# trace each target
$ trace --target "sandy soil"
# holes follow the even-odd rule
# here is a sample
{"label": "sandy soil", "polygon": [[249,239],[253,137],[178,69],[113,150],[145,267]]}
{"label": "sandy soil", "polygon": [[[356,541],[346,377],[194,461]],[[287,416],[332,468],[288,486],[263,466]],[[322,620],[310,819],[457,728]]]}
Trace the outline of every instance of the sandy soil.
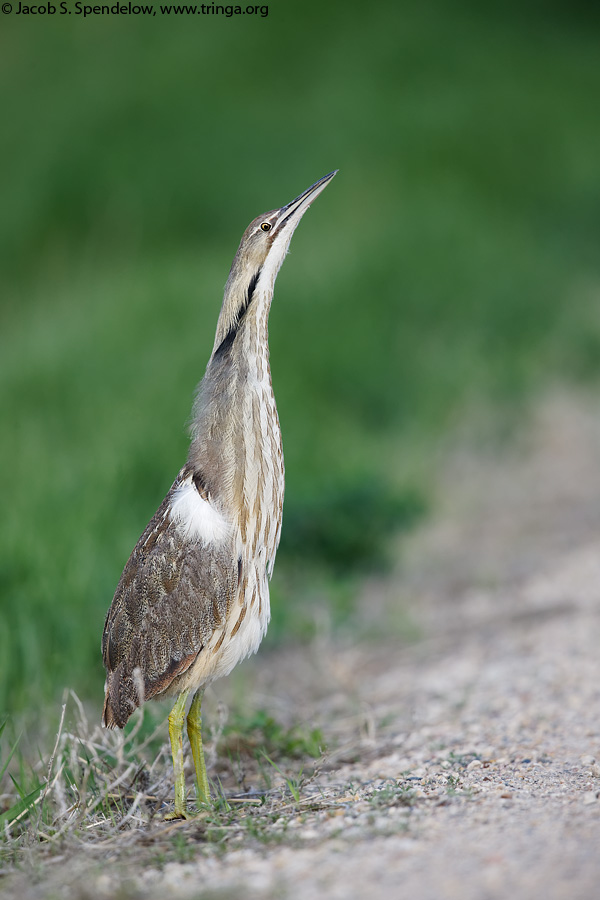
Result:
{"label": "sandy soil", "polygon": [[365,618],[406,608],[422,639],[408,646],[392,639],[345,648],[324,637],[308,650],[260,656],[247,669],[261,707],[320,725],[334,749],[303,789],[298,813],[278,820],[264,839],[207,847],[200,841],[190,859],[158,865],[151,846],[137,857],[120,853],[118,843],[100,856],[72,856],[7,878],[0,890],[5,896],[128,897],[257,897],[309,900],[315,898],[410,897],[419,900],[510,898],[514,900],[596,900],[600,887],[600,403],[559,393],[541,404],[536,420],[517,448],[501,458],[452,452],[441,476],[439,516],[411,541],[401,570],[391,579],[364,587]]}

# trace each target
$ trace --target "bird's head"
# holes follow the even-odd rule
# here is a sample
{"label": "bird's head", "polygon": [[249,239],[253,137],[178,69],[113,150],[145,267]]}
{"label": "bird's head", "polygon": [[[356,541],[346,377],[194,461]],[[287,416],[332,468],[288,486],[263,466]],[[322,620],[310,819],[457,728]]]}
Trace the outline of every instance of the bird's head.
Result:
{"label": "bird's head", "polygon": [[291,202],[280,208],[264,213],[253,220],[245,231],[236,255],[236,262],[239,257],[244,266],[253,269],[267,265],[277,272],[285,256],[292,236],[302,217],[316,197],[321,193],[337,172],[337,170],[320,179]]}
{"label": "bird's head", "polygon": [[324,189],[336,174],[336,170],[322,178],[285,206],[260,215],[252,221],[244,233],[233,262],[225,289],[224,300],[215,342],[215,350],[225,336],[235,329],[248,308],[255,295],[261,294],[270,300],[276,276],[287,252],[291,238],[302,217],[313,201]]}

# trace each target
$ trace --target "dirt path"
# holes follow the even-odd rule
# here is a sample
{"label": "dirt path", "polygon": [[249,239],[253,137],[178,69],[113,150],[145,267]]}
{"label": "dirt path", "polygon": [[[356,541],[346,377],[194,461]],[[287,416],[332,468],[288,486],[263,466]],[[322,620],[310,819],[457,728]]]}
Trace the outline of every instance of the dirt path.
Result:
{"label": "dirt path", "polygon": [[414,540],[401,574],[393,581],[367,587],[363,603],[372,610],[388,610],[401,599],[424,636],[408,649],[395,643],[339,648],[324,640],[307,651],[260,657],[247,668],[262,706],[319,724],[335,749],[303,790],[297,814],[275,820],[266,835],[207,849],[200,841],[188,860],[157,865],[150,849],[136,857],[120,854],[118,845],[97,858],[50,862],[41,881],[25,873],[4,883],[13,896],[128,897],[318,898],[409,897],[419,900],[510,898],[514,900],[596,900],[600,888],[600,406],[561,395],[546,402],[519,452],[504,460],[453,457],[444,476],[440,517]]}

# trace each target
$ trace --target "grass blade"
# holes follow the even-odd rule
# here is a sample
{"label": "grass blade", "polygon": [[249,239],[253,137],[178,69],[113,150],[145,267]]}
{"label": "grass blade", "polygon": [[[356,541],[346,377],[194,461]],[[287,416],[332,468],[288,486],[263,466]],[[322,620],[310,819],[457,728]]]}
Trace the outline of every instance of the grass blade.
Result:
{"label": "grass blade", "polygon": [[[6,760],[2,766],[0,770],[0,783],[2,779],[18,745],[20,739],[20,735],[19,735],[10,751]],[[3,732],[6,725],[6,720],[0,727],[0,738]]]}
{"label": "grass blade", "polygon": [[8,810],[0,815],[0,828],[4,828],[5,824],[9,826],[22,816],[33,807],[43,788],[41,784],[15,804]]}

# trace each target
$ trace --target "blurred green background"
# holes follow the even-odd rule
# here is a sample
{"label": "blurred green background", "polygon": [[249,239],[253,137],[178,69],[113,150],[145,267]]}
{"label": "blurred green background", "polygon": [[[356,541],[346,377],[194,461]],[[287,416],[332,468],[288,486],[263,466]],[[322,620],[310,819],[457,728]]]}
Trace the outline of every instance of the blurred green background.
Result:
{"label": "blurred green background", "polygon": [[99,646],[103,623],[122,565],[185,457],[192,395],[210,353],[225,278],[242,232],[253,216],[288,201],[335,167],[339,174],[302,222],[278,281],[271,319],[272,367],[286,450],[287,489],[283,539],[273,586],[273,642],[304,636],[319,604],[328,603],[337,621],[351,620],[355,580],[391,562],[386,537],[436,512],[430,476],[449,436],[473,409],[493,419],[520,408],[544,385],[564,379],[594,382],[600,370],[600,22],[597,5],[505,2],[295,3],[272,0],[267,17],[1,16],[0,238],[1,324],[0,712],[16,713],[71,687],[100,706],[103,680]]}

